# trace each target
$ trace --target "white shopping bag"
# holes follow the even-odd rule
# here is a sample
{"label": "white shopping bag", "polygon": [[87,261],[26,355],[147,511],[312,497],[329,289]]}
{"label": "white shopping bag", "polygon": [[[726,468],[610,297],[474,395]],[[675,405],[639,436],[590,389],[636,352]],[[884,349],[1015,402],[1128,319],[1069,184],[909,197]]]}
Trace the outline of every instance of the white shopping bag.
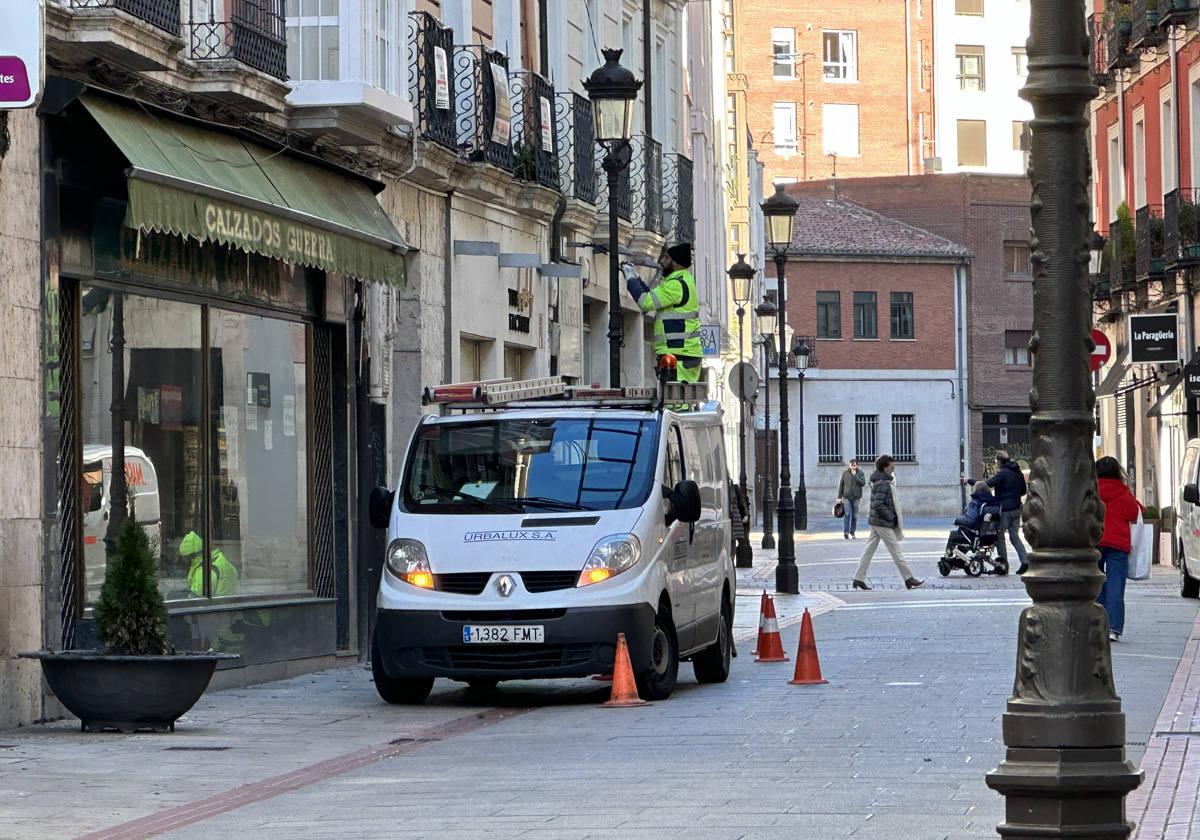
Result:
{"label": "white shopping bag", "polygon": [[1130,525],[1132,548],[1129,556],[1127,578],[1134,580],[1145,580],[1150,578],[1153,555],[1154,526],[1144,523],[1140,512],[1136,524]]}

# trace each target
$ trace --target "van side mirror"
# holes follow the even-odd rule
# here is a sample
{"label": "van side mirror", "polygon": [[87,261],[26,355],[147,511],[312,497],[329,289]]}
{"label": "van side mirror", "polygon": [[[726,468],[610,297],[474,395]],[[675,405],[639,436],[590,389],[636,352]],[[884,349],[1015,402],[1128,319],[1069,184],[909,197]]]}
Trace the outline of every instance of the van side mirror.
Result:
{"label": "van side mirror", "polygon": [[394,492],[383,486],[376,486],[372,491],[369,498],[369,518],[372,526],[378,529],[387,529],[390,523],[391,511],[394,498]]}
{"label": "van side mirror", "polygon": [[1183,498],[1185,502],[1196,505],[1200,505],[1200,488],[1195,484],[1186,484],[1183,489]]}
{"label": "van side mirror", "polygon": [[667,526],[676,521],[687,523],[694,523],[700,520],[702,507],[700,491],[696,482],[689,480],[684,480],[679,482],[669,494],[670,510],[667,515]]}

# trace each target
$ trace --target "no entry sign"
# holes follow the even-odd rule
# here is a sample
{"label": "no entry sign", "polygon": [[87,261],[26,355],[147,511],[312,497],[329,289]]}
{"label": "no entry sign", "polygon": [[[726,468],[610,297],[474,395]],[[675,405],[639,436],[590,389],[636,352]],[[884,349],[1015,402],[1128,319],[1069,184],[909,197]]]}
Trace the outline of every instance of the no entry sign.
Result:
{"label": "no entry sign", "polygon": [[1090,359],[1090,365],[1092,372],[1097,372],[1111,357],[1111,343],[1105,333],[1094,328],[1091,332],[1091,336],[1095,344],[1095,348],[1092,352]]}

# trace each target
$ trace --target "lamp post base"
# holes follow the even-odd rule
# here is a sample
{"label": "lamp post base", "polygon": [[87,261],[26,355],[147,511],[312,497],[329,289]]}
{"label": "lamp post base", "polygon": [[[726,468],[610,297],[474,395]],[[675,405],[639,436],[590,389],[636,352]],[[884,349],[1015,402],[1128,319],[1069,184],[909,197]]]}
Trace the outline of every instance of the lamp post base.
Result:
{"label": "lamp post base", "polygon": [[806,531],[808,526],[807,492],[806,487],[802,486],[795,491],[795,509],[794,514],[795,530],[800,531]]}
{"label": "lamp post base", "polygon": [[787,564],[781,563],[777,565],[776,574],[776,592],[784,594],[798,594],[799,590],[799,586],[798,567],[793,563]]}

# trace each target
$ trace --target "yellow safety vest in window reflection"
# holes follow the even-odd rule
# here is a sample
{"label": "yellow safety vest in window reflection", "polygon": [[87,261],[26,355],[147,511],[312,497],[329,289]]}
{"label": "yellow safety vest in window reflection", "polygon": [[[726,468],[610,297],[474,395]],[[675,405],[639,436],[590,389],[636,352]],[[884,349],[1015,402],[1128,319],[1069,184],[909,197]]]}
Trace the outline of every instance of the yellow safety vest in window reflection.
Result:
{"label": "yellow safety vest in window reflection", "polygon": [[[212,597],[228,596],[237,594],[239,576],[237,570],[219,549],[214,549],[211,553],[211,570],[210,575]],[[204,597],[203,565],[199,554],[191,562],[188,574],[189,589],[198,597]]]}
{"label": "yellow safety vest in window reflection", "polygon": [[695,280],[690,271],[683,269],[670,274],[658,285],[641,296],[637,302],[644,312],[656,312],[654,351],[657,356],[670,353],[678,357],[702,358],[703,350],[700,337],[699,304]]}

